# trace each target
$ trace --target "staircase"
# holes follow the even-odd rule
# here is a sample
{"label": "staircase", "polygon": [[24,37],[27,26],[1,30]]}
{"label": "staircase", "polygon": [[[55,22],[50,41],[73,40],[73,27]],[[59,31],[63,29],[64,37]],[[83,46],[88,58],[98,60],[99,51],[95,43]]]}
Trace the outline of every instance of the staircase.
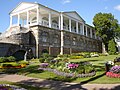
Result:
{"label": "staircase", "polygon": [[21,36],[25,35],[23,36],[26,38],[28,37],[25,37],[27,32],[28,32],[30,31],[26,28],[18,26],[13,26],[15,27],[8,28],[8,30],[5,30],[7,31],[1,34],[0,35],[0,57],[6,56],[7,52],[8,52],[10,47],[12,46],[10,45],[14,46],[12,45],[20,45],[22,42],[21,43],[22,39],[21,38],[25,39]]}

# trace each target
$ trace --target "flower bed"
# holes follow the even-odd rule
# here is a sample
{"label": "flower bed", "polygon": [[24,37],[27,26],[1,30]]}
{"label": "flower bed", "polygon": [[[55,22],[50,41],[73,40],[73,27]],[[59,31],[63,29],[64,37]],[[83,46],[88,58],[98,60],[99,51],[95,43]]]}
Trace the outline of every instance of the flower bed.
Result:
{"label": "flower bed", "polygon": [[80,78],[85,77],[90,77],[95,75],[96,73],[94,70],[93,72],[86,74],[81,74],[69,73],[61,72],[55,69],[47,68],[39,68],[39,70],[49,71],[61,76],[70,77],[76,77]]}
{"label": "flower bed", "polygon": [[22,68],[26,67],[26,64],[12,64],[4,63],[0,65],[1,70],[2,69],[11,68]]}
{"label": "flower bed", "polygon": [[113,66],[106,74],[106,76],[113,78],[120,78],[120,66]]}
{"label": "flower bed", "polygon": [[106,76],[113,78],[120,78],[120,74],[117,74],[112,72],[108,72],[107,71]]}
{"label": "flower bed", "polygon": [[26,90],[28,89],[21,88],[17,86],[13,85],[5,84],[0,84],[0,90]]}

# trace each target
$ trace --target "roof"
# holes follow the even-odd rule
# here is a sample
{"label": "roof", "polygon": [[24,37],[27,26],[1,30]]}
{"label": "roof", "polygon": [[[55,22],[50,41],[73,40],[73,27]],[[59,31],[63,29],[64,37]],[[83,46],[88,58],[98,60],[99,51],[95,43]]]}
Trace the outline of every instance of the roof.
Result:
{"label": "roof", "polygon": [[66,14],[69,13],[67,14],[72,13],[73,13],[77,15],[84,23],[86,21],[75,11],[68,11],[66,12],[62,12]]}

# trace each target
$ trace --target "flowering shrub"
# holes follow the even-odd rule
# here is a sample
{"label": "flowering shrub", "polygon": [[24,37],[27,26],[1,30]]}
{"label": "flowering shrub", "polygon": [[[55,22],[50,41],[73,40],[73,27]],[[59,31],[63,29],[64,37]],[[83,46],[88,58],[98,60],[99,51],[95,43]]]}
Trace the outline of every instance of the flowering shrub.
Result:
{"label": "flowering shrub", "polygon": [[79,65],[80,64],[76,64],[72,63],[73,64],[69,63],[71,64],[68,64],[67,68],[68,66],[68,70],[69,69],[77,68]]}
{"label": "flowering shrub", "polygon": [[106,76],[113,78],[120,78],[120,74],[117,74],[112,72],[108,72],[107,71]]}
{"label": "flowering shrub", "polygon": [[120,73],[120,66],[113,66],[110,70],[110,72],[116,73]]}
{"label": "flowering shrub", "polygon": [[40,67],[45,68],[50,64],[46,63],[42,63],[41,62]]}

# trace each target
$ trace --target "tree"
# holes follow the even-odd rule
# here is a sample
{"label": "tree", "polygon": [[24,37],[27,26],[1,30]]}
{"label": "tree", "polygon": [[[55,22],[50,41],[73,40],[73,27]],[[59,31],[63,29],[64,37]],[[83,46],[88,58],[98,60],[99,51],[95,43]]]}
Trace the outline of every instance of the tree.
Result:
{"label": "tree", "polygon": [[110,55],[114,55],[115,54],[117,50],[115,40],[113,39],[109,41],[108,48],[108,52]]}
{"label": "tree", "polygon": [[93,23],[95,27],[97,37],[98,36],[100,36],[105,46],[106,51],[108,51],[108,44],[110,40],[114,39],[114,38],[119,36],[120,34],[120,30],[117,19],[115,19],[113,15],[110,13],[99,13],[95,15],[93,19]]}

